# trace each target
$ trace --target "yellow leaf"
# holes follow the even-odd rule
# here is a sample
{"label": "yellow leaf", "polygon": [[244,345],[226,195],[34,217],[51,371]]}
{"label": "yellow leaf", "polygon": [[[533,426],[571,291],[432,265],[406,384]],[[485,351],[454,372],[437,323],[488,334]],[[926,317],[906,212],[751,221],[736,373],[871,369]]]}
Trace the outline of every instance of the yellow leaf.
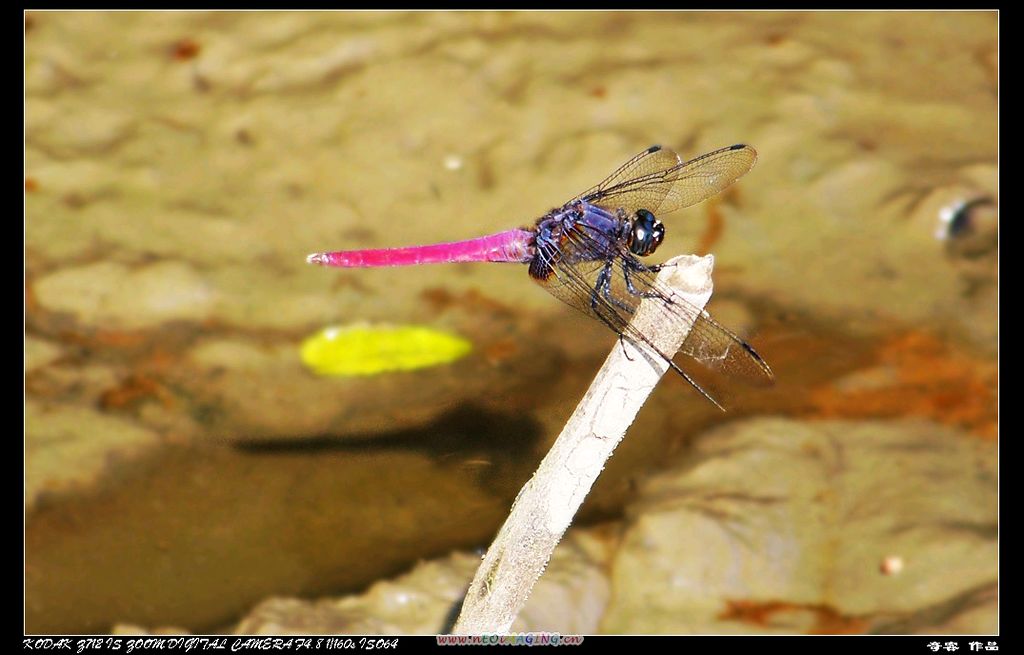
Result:
{"label": "yellow leaf", "polygon": [[398,371],[414,370],[454,362],[467,354],[473,349],[470,342],[456,335],[419,326],[362,325],[326,327],[304,340],[300,352],[303,363],[316,374],[326,376],[366,376]]}

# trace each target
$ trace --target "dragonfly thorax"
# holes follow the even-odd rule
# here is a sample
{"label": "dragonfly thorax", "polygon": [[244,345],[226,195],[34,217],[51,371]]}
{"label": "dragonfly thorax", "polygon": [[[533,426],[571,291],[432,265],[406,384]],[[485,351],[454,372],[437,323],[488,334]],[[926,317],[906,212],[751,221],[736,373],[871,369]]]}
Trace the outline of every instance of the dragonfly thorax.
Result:
{"label": "dragonfly thorax", "polygon": [[627,238],[630,251],[634,254],[640,256],[645,256],[654,252],[662,242],[665,234],[665,226],[651,212],[645,209],[638,209],[635,217],[632,221]]}

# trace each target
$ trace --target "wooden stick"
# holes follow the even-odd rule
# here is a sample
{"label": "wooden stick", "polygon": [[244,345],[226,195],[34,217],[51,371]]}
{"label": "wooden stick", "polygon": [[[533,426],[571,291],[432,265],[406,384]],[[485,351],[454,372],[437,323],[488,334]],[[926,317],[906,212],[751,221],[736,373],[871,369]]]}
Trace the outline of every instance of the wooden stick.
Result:
{"label": "wooden stick", "polygon": [[[647,346],[617,341],[587,392],[538,469],[517,496],[509,516],[487,552],[469,588],[453,632],[457,634],[506,634],[544,569],[554,549],[610,457],[654,387],[668,369],[668,364]],[[682,256],[670,260],[658,275],[659,284],[701,310],[711,297],[713,257]],[[630,323],[650,338],[653,345],[666,354],[677,352],[696,320],[665,322],[657,300],[644,300]]]}

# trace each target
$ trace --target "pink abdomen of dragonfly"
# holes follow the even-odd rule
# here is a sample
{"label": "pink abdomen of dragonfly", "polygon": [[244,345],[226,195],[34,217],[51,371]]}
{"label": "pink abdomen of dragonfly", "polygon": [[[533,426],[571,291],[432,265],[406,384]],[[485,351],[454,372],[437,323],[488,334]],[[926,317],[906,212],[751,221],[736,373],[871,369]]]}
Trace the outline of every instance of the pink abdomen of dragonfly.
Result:
{"label": "pink abdomen of dragonfly", "polygon": [[526,263],[534,257],[534,232],[516,229],[468,240],[423,246],[329,252],[312,254],[307,258],[307,262],[334,267],[379,267],[402,266],[432,263],[482,262],[503,262]]}

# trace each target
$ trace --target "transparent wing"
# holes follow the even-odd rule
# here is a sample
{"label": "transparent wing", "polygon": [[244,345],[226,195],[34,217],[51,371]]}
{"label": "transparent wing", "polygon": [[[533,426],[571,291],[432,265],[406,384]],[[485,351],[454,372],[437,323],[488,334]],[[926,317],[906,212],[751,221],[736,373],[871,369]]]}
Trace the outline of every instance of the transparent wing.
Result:
{"label": "transparent wing", "polygon": [[685,162],[674,151],[658,146],[653,146],[629,160],[602,182],[577,198],[611,210],[622,208],[629,215],[642,208],[655,213],[667,213],[696,204],[722,191],[751,169],[757,158],[756,151],[750,146],[739,144],[716,150]]}
{"label": "transparent wing", "polygon": [[[684,163],[681,157],[672,150],[655,145],[636,155],[622,165],[596,186],[581,194],[578,198],[595,204],[601,204],[600,199],[614,197],[619,189],[626,190],[624,185],[633,180],[641,180],[673,169]],[[642,207],[654,212],[656,207],[660,205],[668,191],[668,185],[652,185],[639,186],[631,190],[637,205],[630,212]]]}
{"label": "transparent wing", "polygon": [[[684,321],[693,325],[679,352],[709,368],[753,383],[770,383],[774,377],[770,368],[751,346],[711,318],[709,314],[676,295],[657,282],[655,273],[649,270],[630,253],[621,248],[612,256],[608,251],[608,241],[593,238],[588,234],[589,226],[581,222],[568,235],[567,241],[559,252],[539,253],[550,265],[553,274],[539,282],[553,295],[569,305],[600,321],[616,333],[635,342],[642,342],[653,347],[648,338],[629,324],[641,300],[648,297],[656,301],[665,321]],[[683,377],[713,402],[718,403],[691,378],[676,361],[676,353],[664,353],[656,350]]]}

